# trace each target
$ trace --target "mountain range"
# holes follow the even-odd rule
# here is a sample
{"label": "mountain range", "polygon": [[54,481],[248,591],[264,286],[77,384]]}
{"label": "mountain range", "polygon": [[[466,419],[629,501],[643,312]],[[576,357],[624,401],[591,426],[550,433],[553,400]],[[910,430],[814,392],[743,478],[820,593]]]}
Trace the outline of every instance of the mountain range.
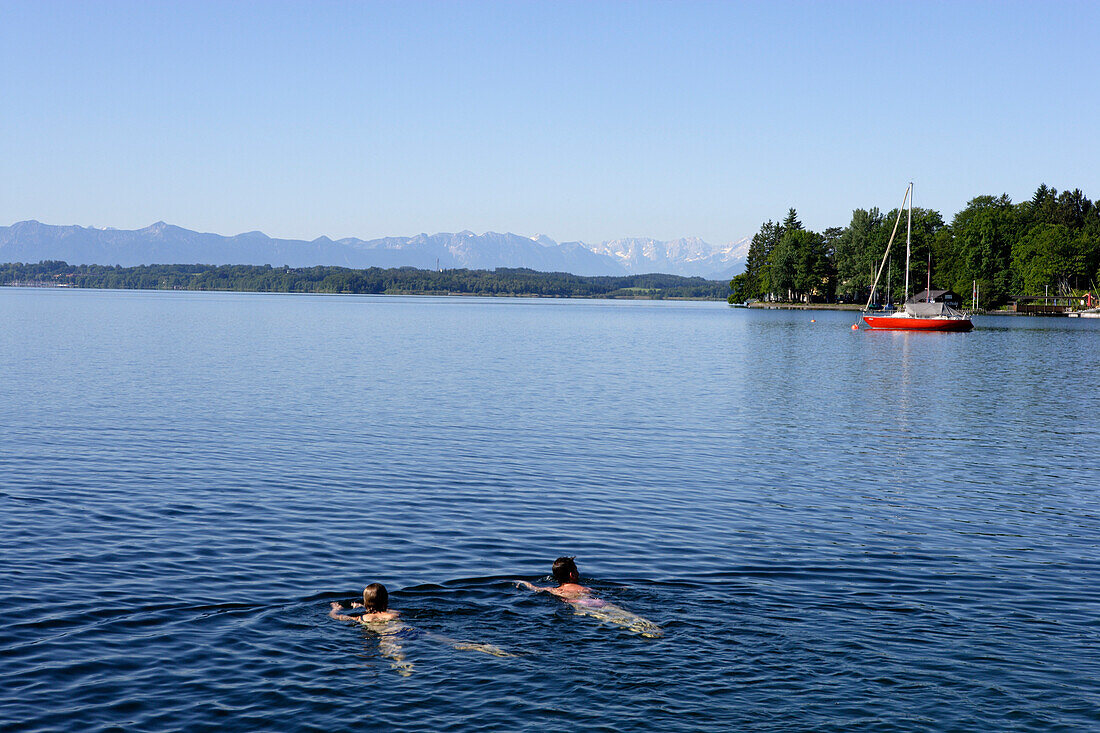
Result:
{"label": "mountain range", "polygon": [[522,267],[548,272],[567,272],[579,275],[612,275],[662,273],[726,280],[743,270],[749,239],[715,247],[695,237],[666,241],[644,238],[615,239],[595,245],[578,242],[559,243],[544,235],[530,237],[509,233],[489,232],[479,235],[469,231],[364,240],[351,237],[337,240],[322,237],[309,241],[272,238],[258,231],[231,236],[197,232],[162,222],[137,230],[50,225],[31,220],[0,228],[0,262],[37,262],[43,260],[62,260],[69,263],[131,266],[149,264],[242,264],[302,267],[326,265],[354,268],[411,266],[423,269]]}

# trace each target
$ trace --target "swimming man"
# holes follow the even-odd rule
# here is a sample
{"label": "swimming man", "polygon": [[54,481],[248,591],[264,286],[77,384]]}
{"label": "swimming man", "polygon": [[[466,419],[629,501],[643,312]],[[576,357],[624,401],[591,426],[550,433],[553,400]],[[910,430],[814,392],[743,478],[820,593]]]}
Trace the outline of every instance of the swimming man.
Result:
{"label": "swimming man", "polygon": [[579,574],[574,557],[561,557],[554,561],[552,568],[552,575],[559,583],[559,587],[540,587],[524,580],[516,581],[519,585],[535,592],[547,592],[557,596],[567,601],[576,600],[591,595],[591,590],[579,584]]}
{"label": "swimming man", "polygon": [[594,596],[591,589],[580,584],[579,573],[573,557],[560,557],[552,565],[552,576],[560,584],[556,587],[539,587],[525,580],[517,580],[517,585],[536,592],[547,592],[560,598],[571,605],[577,614],[590,616],[627,629],[649,638],[661,637],[663,633],[658,625],[644,618]]}

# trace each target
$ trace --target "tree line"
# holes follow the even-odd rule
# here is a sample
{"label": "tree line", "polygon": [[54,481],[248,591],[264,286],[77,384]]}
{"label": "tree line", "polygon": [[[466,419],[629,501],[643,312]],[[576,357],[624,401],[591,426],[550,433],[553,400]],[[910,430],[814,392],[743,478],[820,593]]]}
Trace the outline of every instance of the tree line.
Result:
{"label": "tree line", "polygon": [[562,272],[546,273],[523,268],[498,268],[492,271],[463,269],[423,270],[410,267],[354,269],[328,266],[301,268],[240,265],[223,266],[174,264],[129,267],[94,265],[70,265],[61,261],[45,261],[35,264],[11,263],[0,265],[0,285],[20,284],[119,289],[200,290],[301,293],[389,294],[451,294],[554,297],[724,299],[729,290],[725,282],[661,274],[585,277]]}
{"label": "tree line", "polygon": [[[932,285],[957,292],[968,302],[975,282],[980,293],[979,309],[1001,306],[1017,295],[1066,295],[1095,287],[1100,280],[1100,209],[1078,189],[1061,192],[1041,184],[1029,201],[1014,204],[1008,196],[977,196],[947,224],[938,211],[914,207],[912,211],[910,294],[923,290],[930,256]],[[855,209],[847,227],[832,227],[820,233],[805,230],[792,207],[782,222],[766,221],[751,242],[745,272],[730,281],[730,303],[759,299],[793,302],[866,302],[899,210]],[[893,302],[901,301],[905,274],[905,211],[876,298],[882,303],[888,287]]]}

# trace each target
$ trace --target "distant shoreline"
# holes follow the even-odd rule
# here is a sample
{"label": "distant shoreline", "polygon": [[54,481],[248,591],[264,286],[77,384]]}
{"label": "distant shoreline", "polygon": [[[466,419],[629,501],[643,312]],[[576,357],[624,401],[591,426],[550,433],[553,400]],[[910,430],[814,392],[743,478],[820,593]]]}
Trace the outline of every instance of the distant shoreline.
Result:
{"label": "distant shoreline", "polygon": [[809,310],[861,311],[863,306],[856,304],[847,304],[813,303],[809,304],[799,303],[766,303],[757,301],[747,306],[748,308],[757,309]]}
{"label": "distant shoreline", "polygon": [[[551,295],[536,293],[500,293],[478,292],[390,290],[378,293],[270,290],[224,288],[115,287],[95,285],[43,282],[0,282],[0,287],[18,288],[74,290],[122,290],[138,292],[222,292],[311,295],[375,295],[441,297],[541,298],[548,299],[678,301],[713,302],[727,302],[726,298],[631,294]],[[854,304],[802,303],[767,303],[755,302],[749,305],[730,304],[730,308],[745,308],[759,310],[804,310],[861,312],[865,306]],[[1008,311],[969,311],[975,315],[1010,316],[1044,315],[1057,317],[1057,314],[1027,314]]]}
{"label": "distant shoreline", "polygon": [[333,266],[291,267],[281,266],[178,264],[133,266],[71,265],[61,261],[44,261],[36,264],[14,263],[0,264],[0,285],[100,289],[314,293],[322,294],[461,295],[503,297],[726,301],[729,293],[728,282],[656,273],[620,276],[580,276],[565,272],[543,272],[522,268],[423,270],[410,267],[353,269]]}
{"label": "distant shoreline", "polygon": [[0,288],[24,289],[63,290],[73,291],[88,290],[141,292],[243,293],[279,295],[352,296],[449,297],[524,298],[563,300],[569,299],[584,300],[677,301],[726,303],[726,299],[717,297],[691,297],[648,295],[547,295],[535,293],[482,293],[435,291],[390,291],[379,293],[366,293],[311,291],[283,291],[209,288],[203,289],[129,287],[79,286],[64,284],[11,282],[0,284]]}

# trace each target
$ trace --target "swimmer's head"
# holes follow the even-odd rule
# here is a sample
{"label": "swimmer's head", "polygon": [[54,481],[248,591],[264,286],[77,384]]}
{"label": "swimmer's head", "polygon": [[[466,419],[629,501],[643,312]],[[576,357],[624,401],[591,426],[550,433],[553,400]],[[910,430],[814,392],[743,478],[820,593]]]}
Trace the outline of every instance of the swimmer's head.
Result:
{"label": "swimmer's head", "polygon": [[363,604],[367,613],[373,613],[388,611],[388,593],[386,589],[382,584],[374,583],[365,588],[363,594]]}
{"label": "swimmer's head", "polygon": [[552,570],[553,577],[560,583],[579,583],[579,573],[573,557],[560,557],[553,563]]}

